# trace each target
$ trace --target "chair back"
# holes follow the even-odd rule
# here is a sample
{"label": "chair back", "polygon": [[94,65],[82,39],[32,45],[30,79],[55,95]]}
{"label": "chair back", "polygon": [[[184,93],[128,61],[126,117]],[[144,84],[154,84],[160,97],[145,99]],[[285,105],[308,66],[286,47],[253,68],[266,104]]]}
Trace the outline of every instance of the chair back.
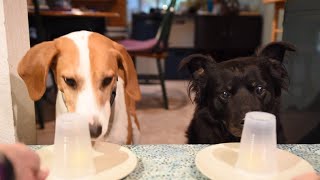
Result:
{"label": "chair back", "polygon": [[171,0],[171,1],[168,7],[161,23],[158,30],[156,35],[157,43],[154,49],[156,51],[160,51],[167,48],[168,46],[168,41],[171,29],[172,22],[174,14],[174,10],[176,2],[176,0]]}

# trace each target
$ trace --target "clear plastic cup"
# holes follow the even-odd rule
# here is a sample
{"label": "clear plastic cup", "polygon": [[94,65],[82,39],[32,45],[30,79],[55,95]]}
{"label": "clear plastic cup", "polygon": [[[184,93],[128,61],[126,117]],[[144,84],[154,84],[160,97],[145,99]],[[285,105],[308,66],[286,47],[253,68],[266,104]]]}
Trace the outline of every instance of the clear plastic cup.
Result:
{"label": "clear plastic cup", "polygon": [[54,145],[53,167],[51,175],[56,178],[63,179],[77,179],[91,175],[95,174],[95,168],[93,158],[93,153],[90,136],[89,130],[88,117],[80,115],[76,113],[67,113],[57,117],[56,121],[56,125]]}
{"label": "clear plastic cup", "polygon": [[241,138],[239,153],[238,159],[236,163],[235,168],[244,175],[248,176],[247,180],[248,179],[263,179],[268,177],[273,176],[277,173],[277,161],[276,122],[276,118],[273,114],[262,112],[248,112],[245,117],[244,127]]}

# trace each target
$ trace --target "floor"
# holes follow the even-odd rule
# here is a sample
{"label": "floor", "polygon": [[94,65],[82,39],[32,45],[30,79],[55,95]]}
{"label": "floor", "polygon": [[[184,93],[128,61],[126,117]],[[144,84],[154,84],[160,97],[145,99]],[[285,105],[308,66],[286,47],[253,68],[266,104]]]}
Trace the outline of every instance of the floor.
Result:
{"label": "floor", "polygon": [[[162,96],[160,86],[156,85],[141,85],[142,99],[137,105],[137,113],[141,128],[141,144],[181,144],[186,143],[185,132],[188,125],[192,117],[195,106],[191,102],[186,92],[188,81],[166,81],[168,95],[169,97],[169,110],[165,110],[162,105]],[[282,113],[282,118],[286,135],[289,140],[288,143],[297,143],[299,139],[310,131],[314,127],[320,124],[319,121],[320,114],[319,110],[315,111],[302,111],[290,110]],[[37,129],[37,140],[38,144],[53,144],[54,134],[54,105],[43,101],[42,104],[43,109],[42,116],[45,117],[45,129],[41,130]],[[317,143],[320,143],[320,139],[316,139]]]}

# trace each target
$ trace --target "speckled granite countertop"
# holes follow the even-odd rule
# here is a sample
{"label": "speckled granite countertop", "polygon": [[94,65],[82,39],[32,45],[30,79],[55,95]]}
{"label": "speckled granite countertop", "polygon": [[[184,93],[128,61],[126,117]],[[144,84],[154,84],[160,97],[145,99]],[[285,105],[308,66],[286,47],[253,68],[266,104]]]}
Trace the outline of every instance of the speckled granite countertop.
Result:
{"label": "speckled granite countertop", "polygon": [[[198,151],[208,146],[209,145],[131,145],[127,147],[137,155],[138,160],[138,164],[135,170],[127,177],[125,179],[184,179],[207,179],[197,169],[194,160]],[[306,144],[289,144],[287,145],[277,145],[281,149],[286,150],[294,154],[299,156],[307,161],[313,166],[316,171],[320,172],[320,144],[304,145]],[[43,146],[31,146],[33,150],[40,149]]]}

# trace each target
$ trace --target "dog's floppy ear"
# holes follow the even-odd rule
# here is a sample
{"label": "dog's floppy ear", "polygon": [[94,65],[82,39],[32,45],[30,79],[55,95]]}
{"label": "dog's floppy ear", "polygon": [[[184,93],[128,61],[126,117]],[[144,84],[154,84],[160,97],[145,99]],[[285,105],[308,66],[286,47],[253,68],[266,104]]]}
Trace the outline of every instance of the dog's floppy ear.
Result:
{"label": "dog's floppy ear", "polygon": [[179,66],[179,70],[186,68],[192,76],[191,80],[189,84],[188,93],[189,97],[191,97],[190,93],[192,90],[195,94],[194,102],[201,103],[203,98],[204,98],[203,91],[207,83],[208,73],[213,70],[216,64],[215,60],[212,57],[200,54],[194,54],[185,58],[181,61]]}
{"label": "dog's floppy ear", "polygon": [[47,41],[49,42],[44,42],[36,45],[29,50],[19,63],[18,68],[18,73],[25,83],[27,87],[30,98],[35,101],[41,98],[45,92],[46,88],[46,83],[48,72],[50,68],[51,63],[57,53],[57,50],[53,41]]}
{"label": "dog's floppy ear", "polygon": [[140,100],[141,98],[141,93],[140,88],[138,83],[137,74],[131,57],[123,46],[115,42],[114,41],[114,45],[115,49],[119,52],[119,57],[118,59],[121,64],[122,65],[125,72],[126,79],[125,86],[126,91],[130,97],[136,101]]}
{"label": "dog's floppy ear", "polygon": [[266,57],[262,63],[263,66],[267,69],[268,69],[269,73],[273,79],[273,80],[275,84],[275,92],[276,96],[280,96],[281,94],[281,89],[288,90],[289,80],[288,74],[283,64],[283,62],[285,55],[286,51],[296,51],[296,50],[295,46],[287,42],[273,42],[268,44],[257,52],[257,56],[260,57]]}
{"label": "dog's floppy ear", "polygon": [[181,61],[179,66],[179,70],[184,69],[182,68],[187,68],[187,69],[192,76],[192,78],[199,78],[206,75],[207,72],[206,72],[209,66],[212,66],[217,63],[215,61],[211,56],[208,56],[200,54],[194,54],[189,56],[188,56]]}
{"label": "dog's floppy ear", "polygon": [[261,56],[268,57],[268,58],[280,61],[281,63],[283,62],[286,51],[296,51],[296,47],[288,42],[281,41],[279,42],[274,42],[270,43],[265,46],[261,48],[257,51],[257,56]]}

